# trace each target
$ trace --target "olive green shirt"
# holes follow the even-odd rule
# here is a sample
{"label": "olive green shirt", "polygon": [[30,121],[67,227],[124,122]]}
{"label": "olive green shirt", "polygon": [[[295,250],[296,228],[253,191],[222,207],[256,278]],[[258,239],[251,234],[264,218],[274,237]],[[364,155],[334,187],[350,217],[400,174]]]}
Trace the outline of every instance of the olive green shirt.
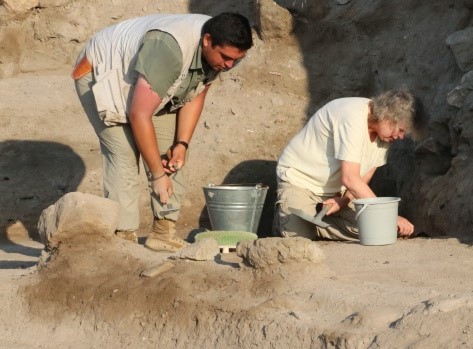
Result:
{"label": "olive green shirt", "polygon": [[[145,36],[137,57],[136,65],[134,69],[145,77],[153,90],[162,98],[173,84],[179,77],[182,69],[182,55],[181,50],[177,42],[170,34],[158,30],[148,31]],[[213,81],[216,77],[218,73],[210,68],[210,66],[202,58],[202,47],[201,43],[195,53],[187,75],[171,100],[171,105],[178,104],[186,97],[188,93],[194,90],[200,82],[207,84]]]}

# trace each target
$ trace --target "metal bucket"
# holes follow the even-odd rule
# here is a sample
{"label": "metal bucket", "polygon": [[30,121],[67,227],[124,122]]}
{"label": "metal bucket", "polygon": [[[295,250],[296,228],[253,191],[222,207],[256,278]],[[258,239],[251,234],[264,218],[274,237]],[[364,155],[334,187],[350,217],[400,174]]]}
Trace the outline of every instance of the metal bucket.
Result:
{"label": "metal bucket", "polygon": [[356,220],[358,225],[359,231],[360,244],[365,245],[386,245],[395,243],[397,239],[397,228],[398,206],[401,199],[397,197],[378,197],[374,198],[357,199],[353,201],[356,211]]}
{"label": "metal bucket", "polygon": [[210,184],[207,186],[203,187],[209,219],[213,230],[230,231],[239,231],[256,233],[258,228],[268,188],[268,186],[261,184],[250,185],[234,184],[230,184],[217,186]]}

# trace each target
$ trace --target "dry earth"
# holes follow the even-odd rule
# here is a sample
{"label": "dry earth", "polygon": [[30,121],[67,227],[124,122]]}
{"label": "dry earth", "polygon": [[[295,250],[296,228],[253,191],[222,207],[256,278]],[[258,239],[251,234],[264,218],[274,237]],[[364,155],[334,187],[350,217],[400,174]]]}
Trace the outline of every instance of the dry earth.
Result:
{"label": "dry earth", "polygon": [[[446,95],[458,84],[463,75],[445,41],[448,36],[471,25],[472,1],[433,1],[426,4],[410,0],[343,1],[193,1],[108,1],[97,4],[89,0],[39,2],[35,8],[19,14],[0,5],[0,115],[2,134],[0,150],[0,348],[106,347],[225,348],[473,348],[473,314],[471,168],[471,109],[448,106]],[[271,186],[258,233],[261,239],[270,235],[275,182],[274,167],[281,149],[317,107],[332,98],[356,95],[370,96],[384,89],[406,84],[423,100],[430,126],[421,144],[408,140],[394,145],[389,164],[376,176],[374,186],[378,193],[403,197],[401,211],[415,222],[420,237],[381,247],[366,247],[356,243],[318,242],[327,259],[321,264],[298,263],[257,270],[244,265],[234,253],[212,262],[173,261],[175,268],[155,278],[140,278],[141,270],[168,260],[169,254],[153,253],[138,245],[116,239],[75,237],[63,242],[44,269],[35,267],[44,245],[39,242],[36,225],[41,212],[67,192],[77,191],[101,195],[101,165],[97,140],[79,105],[69,73],[77,52],[93,31],[125,18],[153,12],[198,12],[212,14],[235,9],[249,16],[255,26],[256,43],[247,60],[212,86],[205,110],[191,145],[192,152],[188,163],[193,175],[179,225],[182,237],[209,226],[201,186],[210,183],[265,183]],[[149,228],[151,219],[143,176],[141,241]],[[291,8],[291,14],[279,5]]]}

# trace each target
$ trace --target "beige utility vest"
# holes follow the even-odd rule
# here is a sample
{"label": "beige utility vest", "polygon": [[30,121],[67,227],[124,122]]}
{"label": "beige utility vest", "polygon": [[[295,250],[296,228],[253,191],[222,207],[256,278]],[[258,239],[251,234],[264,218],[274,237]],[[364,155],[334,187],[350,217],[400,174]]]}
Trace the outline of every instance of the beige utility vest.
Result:
{"label": "beige utility vest", "polygon": [[[92,88],[96,101],[99,114],[106,125],[114,125],[128,122],[127,117],[133,94],[133,84],[136,80],[138,74],[134,69],[138,51],[146,33],[151,30],[159,30],[168,33],[174,37],[181,49],[183,62],[181,73],[166,93],[156,111],[161,110],[172,98],[187,75],[195,53],[200,42],[202,26],[210,17],[205,15],[197,14],[178,14],[176,15],[151,15],[128,20],[104,29],[93,36],[85,46],[85,53],[93,68],[95,83]],[[185,98],[185,103],[204,90],[205,84],[200,85]]]}

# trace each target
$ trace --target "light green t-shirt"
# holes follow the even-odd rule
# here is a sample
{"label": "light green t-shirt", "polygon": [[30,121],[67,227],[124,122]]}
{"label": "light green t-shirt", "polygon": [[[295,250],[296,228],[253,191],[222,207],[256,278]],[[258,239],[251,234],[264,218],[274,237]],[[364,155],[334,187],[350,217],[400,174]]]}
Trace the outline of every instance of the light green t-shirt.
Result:
{"label": "light green t-shirt", "polygon": [[[182,68],[182,55],[181,50],[177,42],[170,34],[156,30],[146,33],[141,47],[138,54],[134,70],[145,76],[152,89],[162,98],[180,75]],[[196,88],[200,82],[209,83],[215,79],[217,72],[214,72],[202,58],[202,50],[200,44],[194,55],[188,74],[171,100],[171,104],[179,104],[187,95],[190,92]]]}
{"label": "light green t-shirt", "polygon": [[279,159],[277,167],[277,174],[280,179],[295,185],[303,187],[308,189],[317,195],[334,195],[342,190],[341,167],[341,160],[360,163],[360,175],[364,176],[370,169],[386,164],[387,152],[389,144],[378,139],[371,143],[368,130],[368,123],[369,99],[365,98],[352,97],[333,100],[317,111],[299,133],[293,137],[283,151]]}

